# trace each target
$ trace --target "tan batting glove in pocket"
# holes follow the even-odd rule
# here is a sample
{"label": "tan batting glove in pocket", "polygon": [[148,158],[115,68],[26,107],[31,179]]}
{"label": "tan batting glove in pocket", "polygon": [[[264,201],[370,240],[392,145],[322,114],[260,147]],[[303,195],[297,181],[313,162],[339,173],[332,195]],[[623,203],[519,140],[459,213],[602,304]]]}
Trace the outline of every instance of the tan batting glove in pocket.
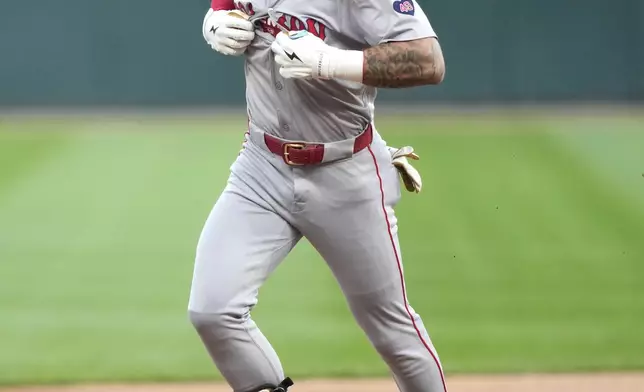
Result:
{"label": "tan batting glove in pocket", "polygon": [[408,159],[419,160],[419,156],[415,154],[413,148],[409,146],[401,148],[387,147],[392,159],[392,163],[398,171],[406,189],[410,192],[420,193],[422,187],[422,180],[419,172],[409,163]]}

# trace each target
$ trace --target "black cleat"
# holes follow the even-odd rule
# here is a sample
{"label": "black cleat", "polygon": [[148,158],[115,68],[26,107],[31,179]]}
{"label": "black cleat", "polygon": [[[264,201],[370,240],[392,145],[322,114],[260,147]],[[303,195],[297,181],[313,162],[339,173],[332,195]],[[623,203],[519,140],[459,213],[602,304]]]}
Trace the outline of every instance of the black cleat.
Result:
{"label": "black cleat", "polygon": [[293,386],[294,383],[291,378],[287,377],[278,385],[278,386],[271,391],[272,392],[287,392],[288,388],[292,386]]}

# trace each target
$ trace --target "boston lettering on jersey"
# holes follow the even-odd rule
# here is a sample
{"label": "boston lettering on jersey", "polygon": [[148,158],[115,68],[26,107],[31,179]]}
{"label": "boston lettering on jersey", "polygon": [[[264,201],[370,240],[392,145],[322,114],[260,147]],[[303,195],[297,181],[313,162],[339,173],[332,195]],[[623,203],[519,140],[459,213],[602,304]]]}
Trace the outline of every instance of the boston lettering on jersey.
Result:
{"label": "boston lettering on jersey", "polygon": [[[326,25],[312,18],[306,18],[303,20],[291,15],[282,13],[277,22],[282,26],[291,31],[305,30],[323,40],[326,38]],[[280,32],[280,29],[267,17],[257,21],[258,26],[262,31],[275,36]],[[251,3],[244,4],[241,2],[235,2],[235,8],[245,13],[250,16],[254,16],[255,12]]]}

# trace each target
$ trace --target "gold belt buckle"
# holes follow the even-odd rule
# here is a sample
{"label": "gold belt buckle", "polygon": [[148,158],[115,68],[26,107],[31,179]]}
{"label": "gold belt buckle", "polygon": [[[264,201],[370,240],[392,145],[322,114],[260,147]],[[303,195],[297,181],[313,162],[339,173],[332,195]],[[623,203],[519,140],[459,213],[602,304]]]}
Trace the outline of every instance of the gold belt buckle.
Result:
{"label": "gold belt buckle", "polygon": [[289,157],[289,150],[292,149],[296,149],[300,150],[305,149],[306,145],[302,143],[284,143],[283,146],[283,156],[284,160],[288,165],[295,166],[300,166],[304,165],[304,164],[291,161]]}

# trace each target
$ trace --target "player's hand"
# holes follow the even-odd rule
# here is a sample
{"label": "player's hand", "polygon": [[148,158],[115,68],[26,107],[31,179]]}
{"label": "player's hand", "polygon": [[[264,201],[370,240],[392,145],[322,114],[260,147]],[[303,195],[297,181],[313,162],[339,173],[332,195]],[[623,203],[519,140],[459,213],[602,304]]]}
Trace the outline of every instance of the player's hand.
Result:
{"label": "player's hand", "polygon": [[407,146],[402,148],[387,147],[392,158],[392,162],[398,171],[404,184],[406,189],[410,192],[420,193],[422,187],[422,180],[419,172],[409,163],[408,159],[418,160],[419,156],[412,151],[414,151],[412,147]]}
{"label": "player's hand", "polygon": [[340,50],[329,46],[323,40],[304,30],[287,33],[280,32],[273,43],[271,49],[275,55],[275,61],[280,67],[280,74],[285,78],[314,78],[329,79],[333,77],[330,67],[333,55]]}
{"label": "player's hand", "polygon": [[205,40],[211,47],[214,50],[225,55],[237,56],[242,55],[255,37],[254,26],[248,19],[248,15],[238,10],[228,11],[223,10],[217,11],[210,9],[203,20],[202,32]]}

